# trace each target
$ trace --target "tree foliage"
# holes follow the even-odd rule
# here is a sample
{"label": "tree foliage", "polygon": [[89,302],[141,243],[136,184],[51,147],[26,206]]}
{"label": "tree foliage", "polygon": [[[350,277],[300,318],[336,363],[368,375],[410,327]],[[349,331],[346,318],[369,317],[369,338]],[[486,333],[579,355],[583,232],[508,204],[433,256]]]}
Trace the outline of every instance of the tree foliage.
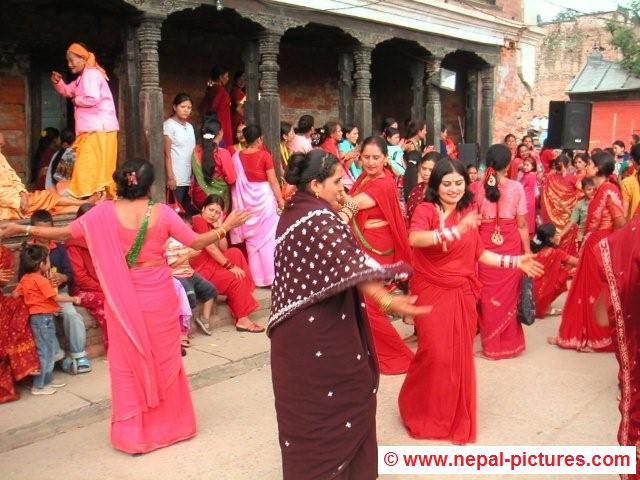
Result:
{"label": "tree foliage", "polygon": [[624,67],[635,75],[640,76],[640,0],[633,0],[628,8],[620,9],[625,21],[615,20],[608,22],[607,27],[612,36],[612,45],[619,49],[623,58],[621,63]]}
{"label": "tree foliage", "polygon": [[577,14],[576,10],[570,9],[571,8],[566,8],[558,13],[553,19],[552,22],[565,22],[575,20]]}

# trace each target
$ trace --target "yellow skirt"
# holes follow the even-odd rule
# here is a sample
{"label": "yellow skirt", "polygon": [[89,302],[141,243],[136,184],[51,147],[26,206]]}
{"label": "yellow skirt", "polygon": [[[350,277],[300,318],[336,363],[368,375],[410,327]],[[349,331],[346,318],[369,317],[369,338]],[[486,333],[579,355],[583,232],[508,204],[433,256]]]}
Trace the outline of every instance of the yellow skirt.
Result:
{"label": "yellow skirt", "polygon": [[71,180],[67,189],[70,194],[77,198],[81,198],[90,196],[97,192],[106,190],[108,194],[113,194],[115,187],[112,176],[116,168],[117,158],[117,131],[111,132],[93,132],[80,134],[76,139],[73,145],[76,155]]}

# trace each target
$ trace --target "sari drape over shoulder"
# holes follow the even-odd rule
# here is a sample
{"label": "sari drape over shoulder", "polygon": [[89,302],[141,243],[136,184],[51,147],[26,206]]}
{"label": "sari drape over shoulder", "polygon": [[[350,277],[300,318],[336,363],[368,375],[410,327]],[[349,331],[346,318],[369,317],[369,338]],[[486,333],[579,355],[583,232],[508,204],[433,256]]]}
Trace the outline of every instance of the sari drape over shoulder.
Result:
{"label": "sari drape over shoulder", "polygon": [[[108,355],[112,400],[111,441],[114,447],[129,453],[143,453],[195,436],[195,418],[187,380],[181,359],[180,346],[179,307],[168,265],[128,269],[124,255],[130,248],[137,232],[120,226],[114,202],[104,202],[70,224],[73,238],[84,238],[91,253],[96,272],[105,296],[105,306],[109,335]],[[155,225],[149,227],[138,260],[143,261],[162,258],[165,241],[171,236],[189,246],[196,236],[168,206],[159,204],[160,211]]]}
{"label": "sari drape over shoulder", "polygon": [[557,339],[558,346],[583,351],[613,351],[611,329],[597,325],[594,313],[594,304],[604,289],[604,284],[599,274],[596,260],[597,256],[598,243],[613,232],[613,218],[623,215],[622,203],[619,189],[609,182],[605,182],[598,188],[594,197],[589,204],[585,229],[585,233],[575,277],[568,294],[563,311]]}
{"label": "sari drape over shoulder", "polygon": [[[619,407],[621,418],[618,433],[618,442],[622,445],[636,447],[636,452],[640,451],[640,370],[637,366],[640,361],[640,301],[637,288],[640,283],[640,215],[636,215],[632,221],[619,231],[600,241],[598,245],[598,258],[600,266],[600,274],[607,287],[609,316],[613,329],[613,341],[619,366],[619,380],[621,391]],[[622,479],[629,480],[640,478],[640,463],[638,463],[635,475],[621,475]]]}
{"label": "sari drape over shoulder", "polygon": [[[563,230],[566,226],[570,218],[571,212],[575,206],[578,196],[578,191],[576,185],[577,181],[575,175],[562,175],[555,172],[551,172],[546,176],[540,198],[541,216],[544,223],[552,223],[558,231]],[[564,235],[559,246],[568,253],[575,252],[575,233]]]}
{"label": "sari drape over shoulder", "polygon": [[[352,196],[363,192],[376,202],[374,207],[359,211],[350,223],[356,239],[363,250],[378,262],[385,265],[401,261],[411,264],[411,251],[409,246],[405,220],[400,209],[398,192],[394,178],[390,172],[386,171],[384,176],[371,180],[363,173],[354,184]],[[387,317],[380,309],[377,303],[365,296],[365,301],[381,373],[386,374],[397,374],[406,372],[413,357],[413,353],[406,345]],[[386,221],[388,225],[378,228],[365,228],[368,220],[379,220]]]}
{"label": "sari drape over shoulder", "polygon": [[[476,230],[464,233],[461,239],[451,244],[414,249],[414,275],[410,281],[411,294],[418,296],[417,305],[433,305],[433,312],[414,318],[418,337],[418,348],[401,389],[398,402],[401,416],[410,435],[415,438],[437,439],[446,440],[459,444],[476,441],[476,388],[473,343],[477,330],[477,305],[481,286],[476,277],[476,262],[485,249]],[[415,210],[411,225],[411,231],[426,231],[455,226],[467,212],[453,212],[445,219],[432,203],[422,202]]]}
{"label": "sari drape over shoulder", "polygon": [[[15,299],[0,292],[0,403],[16,400],[21,396],[13,384],[39,369],[39,360],[30,326],[28,310],[21,299]],[[7,248],[0,245],[0,269],[13,269],[13,253]]]}
{"label": "sari drape over shoulder", "polygon": [[537,253],[536,260],[544,265],[544,275],[533,280],[533,295],[535,302],[535,306],[536,318],[543,318],[547,315],[550,305],[563,293],[567,290],[567,285],[570,269],[564,264],[569,256],[565,251],[559,248],[545,247]]}
{"label": "sari drape over shoulder", "polygon": [[358,283],[371,280],[407,279],[409,266],[399,263],[383,267],[359,249],[350,231],[326,202],[299,190],[287,204],[278,224],[275,256],[276,276],[273,286],[271,313],[267,332],[271,340],[271,366],[284,480],[325,480],[346,472],[346,478],[369,480],[377,478],[375,427],[376,394],[378,386],[378,370],[375,359],[375,351],[361,298],[356,287]]}

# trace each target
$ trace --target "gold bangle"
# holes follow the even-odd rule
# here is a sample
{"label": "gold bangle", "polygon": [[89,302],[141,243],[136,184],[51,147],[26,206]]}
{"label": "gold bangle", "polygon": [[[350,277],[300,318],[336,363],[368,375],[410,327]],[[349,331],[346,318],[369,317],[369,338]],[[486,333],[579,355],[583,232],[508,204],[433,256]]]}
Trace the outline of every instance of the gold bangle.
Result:
{"label": "gold bangle", "polygon": [[219,227],[218,227],[221,231],[222,229],[223,235],[224,236],[226,236],[227,232],[222,225]]}
{"label": "gold bangle", "polygon": [[394,298],[393,294],[389,293],[384,293],[386,294],[382,295],[378,302],[381,309],[385,314],[389,313],[390,309],[390,306]]}

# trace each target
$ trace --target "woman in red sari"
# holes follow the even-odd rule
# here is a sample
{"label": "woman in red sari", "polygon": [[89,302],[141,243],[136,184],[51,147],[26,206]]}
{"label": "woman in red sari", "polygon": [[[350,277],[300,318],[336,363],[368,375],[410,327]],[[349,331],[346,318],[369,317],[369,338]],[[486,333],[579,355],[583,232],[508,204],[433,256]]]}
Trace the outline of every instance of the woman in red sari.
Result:
{"label": "woman in red sari", "polygon": [[210,76],[202,106],[203,117],[203,121],[212,114],[215,114],[217,121],[221,124],[223,132],[223,143],[220,145],[227,148],[233,145],[233,135],[234,131],[231,120],[231,98],[225,87],[229,80],[229,69],[215,65],[212,70]]}
{"label": "woman in red sari", "polygon": [[560,236],[553,224],[543,224],[538,226],[531,244],[531,252],[536,254],[536,258],[544,267],[545,275],[533,281],[533,296],[535,303],[536,318],[543,318],[549,313],[549,307],[559,296],[567,290],[567,283],[571,267],[575,267],[577,263],[577,258],[571,256],[558,247]]}
{"label": "woman in red sari", "polygon": [[[621,390],[619,407],[621,419],[618,431],[618,441],[620,445],[636,447],[636,452],[640,451],[640,371],[637,367],[640,361],[640,347],[637,342],[640,337],[640,298],[637,293],[640,282],[640,214],[636,215],[625,227],[599,242],[597,255],[601,277],[607,287],[608,315],[597,315],[599,327],[609,328],[609,322],[613,329],[613,341],[619,366],[619,381]],[[640,463],[637,463],[635,475],[621,475],[622,479],[628,480],[640,478]]]}
{"label": "woman in red sari", "polygon": [[343,175],[342,182],[344,187],[347,192],[351,191],[355,180],[350,172],[352,163],[357,159],[359,155],[357,149],[353,149],[347,153],[343,153],[338,149],[338,145],[342,139],[342,128],[340,124],[336,122],[328,122],[323,128],[321,132],[323,136],[319,148],[333,155],[338,158],[343,169]]}
{"label": "woman in red sari", "polygon": [[[21,299],[15,299],[10,296],[5,296],[0,291],[0,403],[16,400],[21,396],[15,388],[14,383],[39,370],[39,361],[30,326],[28,310]],[[7,247],[0,245],[0,287],[3,287],[13,279],[15,275],[13,264],[13,254]]]}
{"label": "woman in red sari", "polygon": [[[551,171],[546,175],[540,197],[541,215],[543,223],[552,223],[558,231],[564,231],[578,198],[577,179],[576,175],[568,172],[570,160],[567,155],[561,155],[553,161]],[[578,231],[577,226],[562,236],[560,247],[569,254],[576,254],[575,247]]]}
{"label": "woman in red sari", "polygon": [[[486,249],[502,255],[520,255],[523,251],[530,254],[530,242],[526,217],[527,209],[524,189],[519,182],[506,178],[512,154],[506,145],[497,144],[490,147],[486,155],[486,169],[483,188],[478,188],[476,199],[481,217],[479,232]],[[523,331],[516,314],[522,276],[518,270],[505,271],[481,264],[478,267],[478,277],[482,284],[479,323],[482,345],[482,357],[494,360],[509,358],[516,356],[525,350],[525,340]]]}
{"label": "woman in red sari", "polygon": [[463,164],[457,161],[441,160],[436,166],[430,178],[425,201],[419,204],[412,218],[410,236],[414,257],[414,275],[410,280],[411,293],[418,296],[417,305],[434,305],[431,314],[416,316],[415,321],[418,338],[418,350],[412,362],[399,395],[399,409],[404,423],[411,437],[450,441],[459,445],[476,441],[476,389],[473,344],[477,329],[477,303],[481,287],[476,276],[476,263],[494,267],[504,267],[499,270],[503,275],[518,268],[530,274],[541,274],[541,268],[531,255],[517,256],[502,256],[486,250],[478,232],[478,216],[472,207],[473,195],[468,188],[468,176]]}
{"label": "woman in red sari", "polygon": [[[352,198],[359,210],[352,220],[351,225],[355,237],[362,249],[382,265],[388,265],[401,261],[411,264],[411,255],[405,221],[400,210],[397,188],[393,176],[385,167],[387,148],[385,140],[378,136],[368,138],[363,142],[361,156],[364,172],[355,183],[351,192]],[[366,311],[371,328],[381,373],[386,374],[398,374],[406,372],[413,357],[413,353],[406,345],[375,300],[365,296]]]}
{"label": "woman in red sari", "polygon": [[[244,124],[244,106],[246,99],[245,85],[246,85],[245,75],[243,71],[239,71],[234,74],[233,80],[233,84],[230,95],[232,106],[232,127],[236,133],[240,124]],[[239,138],[235,139],[239,142]]]}
{"label": "woman in red sari", "polygon": [[604,290],[604,283],[599,275],[596,260],[598,242],[611,234],[614,230],[623,226],[625,221],[620,192],[616,184],[610,183],[609,178],[614,173],[615,161],[612,155],[606,152],[602,152],[593,156],[587,164],[586,175],[593,178],[597,189],[594,197],[589,204],[577,271],[566,300],[557,337],[548,339],[550,343],[556,343],[559,347],[589,352],[596,351],[613,351],[611,329],[597,325],[594,313],[594,304]]}
{"label": "woman in red sari", "polygon": [[431,173],[435,167],[441,156],[439,152],[431,152],[421,157],[419,153],[414,151],[407,154],[408,156],[417,155],[419,159],[417,162],[418,184],[412,188],[407,197],[406,207],[406,211],[408,222],[410,223],[414,210],[424,199],[424,198]]}

